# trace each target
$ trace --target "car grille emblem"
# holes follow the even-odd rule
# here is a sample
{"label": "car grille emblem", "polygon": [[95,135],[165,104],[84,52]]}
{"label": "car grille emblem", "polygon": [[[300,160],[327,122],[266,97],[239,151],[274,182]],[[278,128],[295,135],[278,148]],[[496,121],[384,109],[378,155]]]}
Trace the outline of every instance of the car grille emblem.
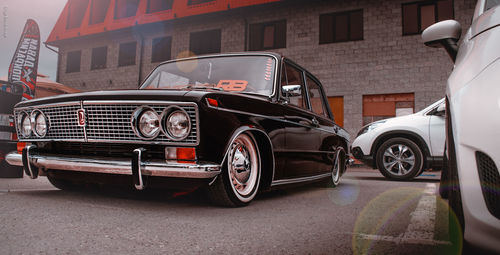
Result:
{"label": "car grille emblem", "polygon": [[78,119],[78,126],[84,127],[86,124],[85,114],[85,110],[84,109],[80,109],[77,111]]}

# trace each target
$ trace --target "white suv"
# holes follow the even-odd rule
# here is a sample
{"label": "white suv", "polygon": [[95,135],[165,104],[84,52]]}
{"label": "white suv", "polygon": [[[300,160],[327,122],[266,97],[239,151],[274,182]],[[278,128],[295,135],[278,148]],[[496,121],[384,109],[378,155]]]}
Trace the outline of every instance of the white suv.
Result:
{"label": "white suv", "polygon": [[445,113],[444,99],[441,99],[419,112],[409,115],[382,120],[371,123],[365,126],[359,131],[357,136],[352,145],[351,151],[353,156],[369,166],[376,168],[387,178],[395,180],[410,180],[421,174],[423,170],[428,168],[439,169],[442,165],[442,160],[445,138],[444,117]]}
{"label": "white suv", "polygon": [[441,184],[448,184],[448,202],[454,214],[450,214],[450,228],[453,224],[452,218],[456,218],[460,224],[466,242],[475,246],[500,252],[500,174],[498,166],[500,165],[500,0],[478,0],[471,25],[459,44],[458,40],[461,35],[461,27],[459,23],[453,20],[442,21],[429,27],[423,32],[422,37],[425,44],[432,47],[443,47],[455,63],[454,69],[447,81],[446,100],[447,113],[446,118],[446,166],[441,176]]}

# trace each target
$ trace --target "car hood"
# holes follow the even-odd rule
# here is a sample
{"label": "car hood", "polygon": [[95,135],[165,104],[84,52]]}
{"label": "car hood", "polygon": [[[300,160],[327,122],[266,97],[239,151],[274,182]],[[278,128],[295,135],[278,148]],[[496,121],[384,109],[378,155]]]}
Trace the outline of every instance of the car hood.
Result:
{"label": "car hood", "polygon": [[17,104],[16,107],[24,107],[45,104],[80,101],[85,100],[87,101],[92,100],[121,100],[144,101],[155,100],[173,101],[194,102],[198,102],[208,94],[221,95],[227,95],[242,96],[260,98],[264,98],[266,97],[255,95],[255,96],[212,90],[132,90],[110,90],[108,91],[96,91],[70,94],[60,95],[38,99],[28,100]]}

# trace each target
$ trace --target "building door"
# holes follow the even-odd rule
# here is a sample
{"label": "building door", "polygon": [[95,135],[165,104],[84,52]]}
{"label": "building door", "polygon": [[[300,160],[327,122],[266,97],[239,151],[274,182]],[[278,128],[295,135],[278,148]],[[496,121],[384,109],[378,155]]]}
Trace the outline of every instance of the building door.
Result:
{"label": "building door", "polygon": [[344,127],[344,100],[343,96],[337,96],[333,97],[329,97],[328,99],[330,108],[334,118],[336,124],[342,127]]}

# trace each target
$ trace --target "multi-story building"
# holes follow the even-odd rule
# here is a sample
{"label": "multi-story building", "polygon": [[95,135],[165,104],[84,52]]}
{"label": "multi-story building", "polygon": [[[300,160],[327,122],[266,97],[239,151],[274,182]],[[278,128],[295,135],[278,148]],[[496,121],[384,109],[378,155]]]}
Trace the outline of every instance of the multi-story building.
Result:
{"label": "multi-story building", "polygon": [[362,125],[378,119],[417,111],[444,96],[446,78],[454,67],[444,51],[425,47],[421,41],[420,32],[428,26],[440,20],[456,19],[465,27],[470,24],[475,4],[474,0],[427,0],[423,1],[407,0],[311,0],[307,1],[281,0],[69,0],[60,16],[47,41],[49,45],[57,47],[59,54],[57,82],[83,90],[120,89],[134,89],[157,64],[163,61],[193,54],[204,54],[220,52],[257,51],[271,51],[280,53],[292,59],[309,70],[319,78],[325,87],[335,119],[353,135]]}

